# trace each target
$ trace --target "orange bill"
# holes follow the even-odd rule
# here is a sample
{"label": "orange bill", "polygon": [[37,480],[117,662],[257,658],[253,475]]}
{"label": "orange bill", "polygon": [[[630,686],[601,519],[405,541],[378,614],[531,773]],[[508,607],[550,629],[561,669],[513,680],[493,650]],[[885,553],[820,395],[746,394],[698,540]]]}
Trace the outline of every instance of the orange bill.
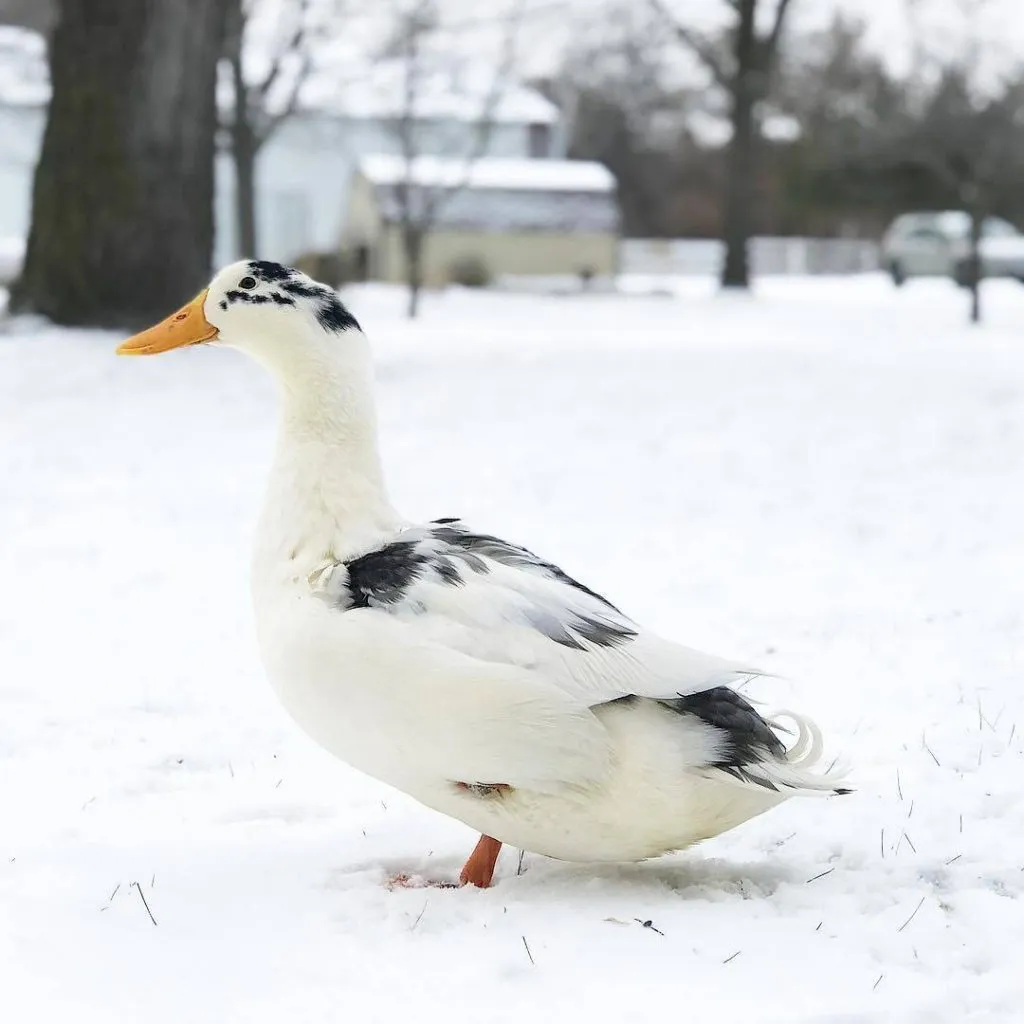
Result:
{"label": "orange bill", "polygon": [[133,336],[122,343],[116,350],[118,355],[144,355],[161,353],[175,348],[202,343],[218,336],[218,329],[209,323],[204,314],[204,303],[207,296],[207,289],[203,289],[193,300],[160,323]]}

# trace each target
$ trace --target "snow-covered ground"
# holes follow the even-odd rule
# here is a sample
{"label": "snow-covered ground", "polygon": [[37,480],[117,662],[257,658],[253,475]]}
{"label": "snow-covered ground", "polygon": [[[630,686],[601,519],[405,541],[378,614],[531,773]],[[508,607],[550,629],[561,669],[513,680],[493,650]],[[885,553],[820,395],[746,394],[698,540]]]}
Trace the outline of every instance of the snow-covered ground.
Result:
{"label": "snow-covered ground", "polygon": [[688,282],[673,299],[452,294],[428,298],[420,324],[402,321],[399,293],[367,288],[347,298],[380,350],[380,402],[385,455],[396,500],[410,516],[458,515],[551,557],[650,626],[696,646],[756,663],[791,680],[784,698],[820,719],[834,751],[852,762],[855,796],[791,803],[701,848],[648,864],[590,868],[504,853],[493,890],[386,890],[381,879],[399,869],[454,874],[475,838],[468,830],[357,774],[312,746],[276,705],[259,667],[247,599],[248,551],[271,445],[275,396],[259,370],[234,353],[199,349],[150,360],[115,360],[112,335],[49,331],[0,333],[0,992],[8,1021],[165,1022],[478,1021],[905,1022],[1019,1021],[1024,990],[1024,668],[1024,288],[988,285],[989,325],[967,329],[962,295],[942,281],[902,289],[868,278],[763,281],[756,299],[715,297],[705,282]]}

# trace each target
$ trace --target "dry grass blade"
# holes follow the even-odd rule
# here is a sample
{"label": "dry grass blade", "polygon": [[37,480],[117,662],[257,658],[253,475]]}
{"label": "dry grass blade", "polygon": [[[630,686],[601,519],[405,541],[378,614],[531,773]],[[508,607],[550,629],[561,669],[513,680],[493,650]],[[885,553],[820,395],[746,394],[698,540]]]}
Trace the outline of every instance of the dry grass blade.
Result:
{"label": "dry grass blade", "polygon": [[834,872],[835,868],[832,867],[814,876],[806,881],[805,884],[808,884],[828,875]]}
{"label": "dry grass blade", "polygon": [[902,925],[898,928],[898,932],[902,932],[911,922],[917,914],[925,901],[926,897],[922,896],[919,902],[912,913]]}
{"label": "dry grass blade", "polygon": [[149,918],[154,926],[157,926],[157,922],[154,917],[146,899],[141,885],[138,881],[134,881],[129,884],[136,889],[144,906]]}

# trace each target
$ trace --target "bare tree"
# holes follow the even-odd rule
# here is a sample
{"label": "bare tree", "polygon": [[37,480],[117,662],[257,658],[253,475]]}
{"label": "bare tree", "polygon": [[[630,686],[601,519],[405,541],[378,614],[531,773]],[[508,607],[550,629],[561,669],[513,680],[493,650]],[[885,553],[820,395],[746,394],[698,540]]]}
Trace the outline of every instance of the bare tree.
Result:
{"label": "bare tree", "polygon": [[119,0],[62,0],[49,51],[52,89],[46,129],[34,180],[31,227],[23,272],[12,293],[11,308],[38,312],[66,325],[133,325],[165,314],[208,279],[213,236],[213,175],[216,67],[223,41],[223,9],[220,0],[160,0],[126,4]]}
{"label": "bare tree", "polygon": [[690,27],[672,14],[664,0],[648,0],[654,9],[672,29],[677,39],[697,57],[727,95],[732,133],[728,148],[724,188],[724,237],[726,252],[721,278],[722,287],[749,288],[748,242],[753,232],[755,196],[759,166],[760,130],[758,121],[759,105],[768,97],[783,30],[792,0],[778,0],[767,32],[758,29],[759,13],[768,6],[769,0],[724,0],[734,17],[725,40]]}
{"label": "bare tree", "polygon": [[264,41],[267,50],[260,54],[261,74],[246,73],[245,49],[252,44],[248,31],[266,0],[228,0],[225,40],[225,59],[229,71],[234,100],[232,108],[221,121],[229,139],[235,173],[235,197],[236,238],[239,256],[258,256],[258,242],[256,207],[256,166],[260,150],[284,121],[296,112],[301,89],[311,69],[315,31],[311,21],[311,0],[297,0],[276,6],[277,23]]}
{"label": "bare tree", "polygon": [[[559,107],[566,155],[575,159],[595,160],[607,166],[615,176],[624,232],[635,237],[670,237],[679,230],[679,218],[674,215],[690,198],[686,180],[697,147],[690,145],[689,129],[692,112],[704,110],[702,91],[680,87],[672,82],[672,66],[679,63],[675,41],[666,42],[663,23],[644,8],[618,4],[611,8],[605,21],[580,27],[568,47],[556,77],[536,83]],[[717,202],[698,203],[711,220],[718,216]]]}
{"label": "bare tree", "polygon": [[[444,209],[469,182],[473,165],[486,154],[492,135],[496,110],[507,88],[515,60],[517,36],[522,12],[522,0],[516,0],[502,19],[501,51],[484,96],[469,96],[472,101],[480,100],[474,120],[459,124],[453,138],[441,144],[442,154],[458,164],[455,176],[437,175],[433,180],[422,172],[423,158],[440,140],[426,137],[436,125],[425,124],[424,99],[433,79],[436,83],[439,54],[455,45],[450,33],[459,31],[460,26],[444,26],[436,0],[417,0],[412,6],[398,12],[385,54],[399,62],[401,85],[400,107],[391,125],[404,165],[404,172],[392,186],[397,212],[409,294],[408,317],[417,317],[424,278],[423,262],[425,246]],[[450,52],[446,60],[458,59]]]}
{"label": "bare tree", "polygon": [[894,163],[912,168],[933,180],[957,207],[969,216],[968,253],[953,269],[957,282],[970,290],[970,321],[977,324],[982,319],[981,284],[984,268],[983,238],[987,219],[1014,201],[1024,170],[1024,77],[1000,85],[994,95],[976,92],[963,68],[946,68],[937,84],[925,95],[916,117],[898,126],[890,144]]}
{"label": "bare tree", "polygon": [[[970,290],[970,321],[977,324],[982,318],[981,286],[984,270],[984,239],[986,220],[1004,208],[1015,206],[1024,169],[1024,69],[1017,60],[1000,80],[991,80],[990,59],[998,54],[994,40],[983,45],[977,30],[988,0],[959,0],[960,14],[964,25],[959,52],[931,55],[919,25],[916,32],[914,78],[909,84],[912,99],[904,116],[892,123],[884,145],[890,161],[926,178],[969,216],[968,252],[955,268],[956,281]],[[917,11],[916,0],[907,0],[912,23]]]}

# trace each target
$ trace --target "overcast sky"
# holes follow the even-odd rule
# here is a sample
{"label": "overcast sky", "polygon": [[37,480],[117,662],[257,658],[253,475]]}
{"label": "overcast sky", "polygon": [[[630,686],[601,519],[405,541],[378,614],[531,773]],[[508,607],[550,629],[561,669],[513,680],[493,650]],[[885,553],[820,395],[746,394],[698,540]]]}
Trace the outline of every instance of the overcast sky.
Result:
{"label": "overcast sky", "polygon": [[[926,51],[937,56],[961,53],[968,41],[973,39],[985,55],[985,62],[993,76],[1015,64],[1024,63],[1024,0],[791,0],[790,29],[799,32],[827,25],[837,10],[845,10],[865,20],[870,47],[883,54],[896,69],[905,69],[909,61],[912,27],[908,9],[913,8],[917,35],[924,34]],[[536,28],[531,44],[534,67],[552,61],[568,39],[579,38],[582,32],[599,27],[606,4],[621,5],[622,0],[572,0],[576,18],[566,18],[550,0],[523,0],[527,9],[537,13],[531,20]],[[710,28],[725,24],[730,16],[726,0],[662,0],[682,22]],[[447,10],[480,9],[477,0],[441,0]],[[762,0],[761,10],[770,21],[778,0]],[[495,0],[492,10],[505,9],[512,0]],[[646,0],[628,0],[641,10]]]}
{"label": "overcast sky", "polygon": [[[792,0],[794,26],[801,27],[819,25],[826,22],[838,7],[862,17],[868,29],[868,42],[897,66],[904,65],[908,57],[911,38],[911,20],[908,14],[908,6],[916,9],[914,20],[932,51],[954,52],[972,40],[979,46],[994,73],[1024,59],[1024,0],[920,0],[908,4],[907,0]],[[692,0],[696,4],[705,7],[717,6],[721,0]]]}

